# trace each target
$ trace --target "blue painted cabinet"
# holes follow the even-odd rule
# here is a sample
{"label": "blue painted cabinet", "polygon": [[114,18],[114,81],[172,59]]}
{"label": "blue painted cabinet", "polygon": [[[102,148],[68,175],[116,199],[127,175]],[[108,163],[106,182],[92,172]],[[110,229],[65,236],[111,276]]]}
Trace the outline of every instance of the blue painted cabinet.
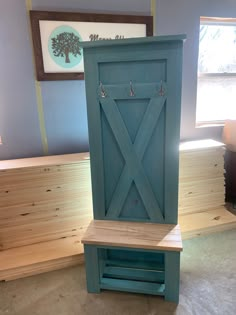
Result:
{"label": "blue painted cabinet", "polygon": [[[153,37],[108,41],[102,41],[83,44],[84,50],[85,74],[87,105],[92,182],[94,219],[105,220],[116,220],[152,222],[167,224],[177,224],[178,212],[178,156],[181,100],[182,64],[183,35],[177,36]],[[164,265],[164,253],[148,253],[107,249],[104,254],[115,260],[159,262]]]}

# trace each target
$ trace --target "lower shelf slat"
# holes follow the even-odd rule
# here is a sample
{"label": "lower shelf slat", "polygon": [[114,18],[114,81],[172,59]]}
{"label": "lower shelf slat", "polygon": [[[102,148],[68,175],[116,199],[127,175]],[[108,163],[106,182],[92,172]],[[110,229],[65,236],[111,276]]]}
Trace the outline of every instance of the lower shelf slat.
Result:
{"label": "lower shelf slat", "polygon": [[112,290],[128,292],[141,293],[155,295],[159,295],[163,296],[164,295],[165,285],[163,284],[152,283],[148,282],[144,282],[128,280],[114,279],[102,277],[100,285],[101,289],[105,289]]}
{"label": "lower shelf slat", "polygon": [[114,278],[132,280],[142,281],[155,282],[163,282],[164,280],[164,271],[152,271],[148,270],[138,269],[127,268],[106,266],[104,269],[103,276],[106,278]]}
{"label": "lower shelf slat", "polygon": [[120,260],[109,259],[104,261],[107,266],[121,267],[128,268],[133,268],[147,270],[160,271],[164,271],[164,264],[159,264],[152,262],[148,262],[148,263],[140,261],[136,261]]}

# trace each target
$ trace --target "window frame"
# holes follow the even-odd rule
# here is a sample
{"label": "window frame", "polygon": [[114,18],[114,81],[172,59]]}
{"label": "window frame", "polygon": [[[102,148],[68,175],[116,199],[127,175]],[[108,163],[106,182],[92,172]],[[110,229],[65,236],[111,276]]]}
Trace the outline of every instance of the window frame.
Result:
{"label": "window frame", "polygon": [[[212,17],[205,17],[201,16],[200,18],[199,31],[201,25],[235,25],[236,27],[236,18],[232,18]],[[196,98],[196,110],[195,125],[197,128],[206,127],[224,126],[225,122],[225,120],[224,119],[220,120],[212,120],[206,121],[208,120],[201,121],[197,121],[197,107],[198,103]],[[232,72],[228,73],[229,72],[216,73],[212,72],[204,73],[199,73],[197,70],[197,94],[198,92],[198,88],[199,78],[207,78],[214,77],[212,78],[221,77],[235,77],[236,79],[236,72]],[[197,65],[198,67],[199,57],[199,47],[198,49],[198,56]],[[198,40],[198,44],[200,44],[199,38]]]}

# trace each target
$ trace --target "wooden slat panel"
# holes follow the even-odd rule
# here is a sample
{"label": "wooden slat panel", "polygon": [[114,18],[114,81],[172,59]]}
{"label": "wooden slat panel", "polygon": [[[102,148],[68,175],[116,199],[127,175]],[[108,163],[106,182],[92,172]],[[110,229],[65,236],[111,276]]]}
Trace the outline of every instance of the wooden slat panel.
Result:
{"label": "wooden slat panel", "polygon": [[164,284],[159,284],[147,282],[132,281],[126,280],[112,279],[106,278],[102,278],[100,287],[103,289],[117,290],[119,291],[132,292],[149,294],[160,295],[164,295],[164,288],[165,288]]}
{"label": "wooden slat panel", "polygon": [[164,271],[164,264],[159,264],[156,262],[145,262],[137,260],[124,260],[118,259],[116,260],[112,259],[108,259],[103,262],[108,266],[114,267],[133,268],[146,270],[163,271]]}
{"label": "wooden slat panel", "polygon": [[[131,175],[134,180],[136,184],[150,218],[154,222],[163,222],[163,217],[159,206],[147,177],[140,160],[133,148],[133,146],[123,120],[115,103],[113,99],[105,98],[101,102],[103,109],[110,124],[113,133],[116,139],[119,144],[120,149],[126,161],[128,168],[127,177],[131,172]],[[129,188],[127,181],[124,181],[124,185],[128,185],[122,189],[126,192]],[[117,219],[117,217],[112,215],[112,219]]]}
{"label": "wooden slat panel", "polygon": [[157,272],[157,271],[150,270],[146,270],[130,268],[116,267],[115,265],[114,267],[106,266],[103,272],[103,276],[107,278],[117,278],[131,280],[145,281],[152,282],[159,282],[164,281],[164,271]]}
{"label": "wooden slat panel", "polygon": [[[141,125],[138,130],[133,146],[133,148],[140,162],[142,159],[156,124],[164,104],[166,97],[153,97],[150,101],[147,109],[142,120]],[[107,217],[113,219],[119,217],[122,208],[126,198],[127,194],[132,182],[135,178],[135,176],[129,172],[129,165],[130,164],[126,163],[121,174],[120,178],[115,190],[109,209],[107,213]],[[151,212],[150,217],[155,221],[155,216]],[[117,106],[113,101],[109,106]],[[148,207],[147,209],[147,213],[152,208]],[[115,88],[119,89],[118,87]],[[142,131],[145,130],[145,132]]]}

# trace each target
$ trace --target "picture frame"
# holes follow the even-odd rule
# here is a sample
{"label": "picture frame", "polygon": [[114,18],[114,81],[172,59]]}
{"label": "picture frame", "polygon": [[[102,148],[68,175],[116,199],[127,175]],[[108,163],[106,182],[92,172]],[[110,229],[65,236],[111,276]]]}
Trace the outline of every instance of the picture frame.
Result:
{"label": "picture frame", "polygon": [[118,39],[132,37],[153,36],[153,16],[127,15],[101,14],[89,13],[67,12],[39,11],[32,10],[30,13],[31,28],[36,72],[36,77],[38,81],[62,80],[84,80],[83,65],[83,58],[82,49],[79,44],[81,41],[107,39]]}

